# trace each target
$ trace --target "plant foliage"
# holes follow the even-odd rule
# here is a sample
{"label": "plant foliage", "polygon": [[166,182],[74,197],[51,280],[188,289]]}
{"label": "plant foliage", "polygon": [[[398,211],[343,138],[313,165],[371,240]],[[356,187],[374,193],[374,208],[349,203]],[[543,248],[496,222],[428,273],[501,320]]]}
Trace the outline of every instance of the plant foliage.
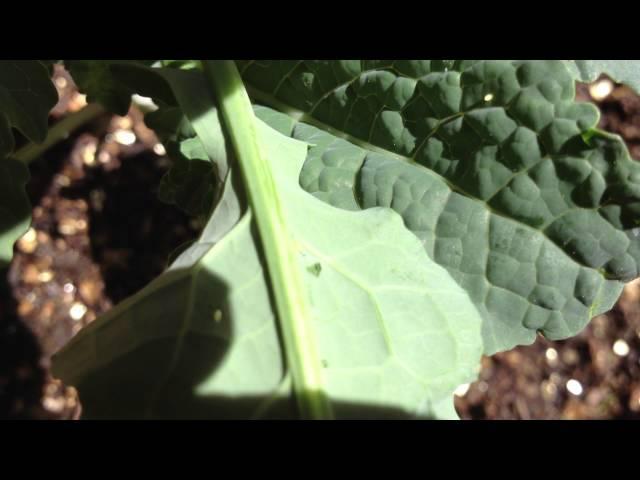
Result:
{"label": "plant foliage", "polygon": [[0,61],[0,272],[6,267],[12,258],[14,242],[26,231],[30,222],[30,205],[24,188],[29,179],[28,169],[20,162],[10,157],[15,147],[14,133],[16,129],[23,137],[33,142],[41,142],[45,140],[48,128],[48,113],[55,105],[58,99],[57,93],[50,79],[50,72],[45,62],[33,61]]}
{"label": "plant foliage", "polygon": [[[638,62],[429,60],[415,61],[256,61],[236,63],[177,61],[70,63],[71,71],[91,98],[121,110],[132,92],[153,98],[159,108],[145,119],[158,133],[175,163],[160,184],[160,197],[194,215],[210,217],[198,241],[186,248],[157,280],[81,331],[54,359],[54,374],[78,388],[88,418],[456,418],[451,396],[458,384],[474,380],[481,356],[532,342],[538,332],[553,340],[576,335],[592,317],[611,309],[626,282],[640,276],[640,165],[632,161],[621,138],[596,129],[599,113],[595,105],[575,101],[575,80],[593,80],[602,70],[638,89]],[[15,205],[27,178],[16,169],[5,199],[0,194],[0,206]],[[25,126],[7,113],[0,120],[19,129]],[[5,251],[16,234],[2,236]],[[15,224],[6,212],[0,224]]]}

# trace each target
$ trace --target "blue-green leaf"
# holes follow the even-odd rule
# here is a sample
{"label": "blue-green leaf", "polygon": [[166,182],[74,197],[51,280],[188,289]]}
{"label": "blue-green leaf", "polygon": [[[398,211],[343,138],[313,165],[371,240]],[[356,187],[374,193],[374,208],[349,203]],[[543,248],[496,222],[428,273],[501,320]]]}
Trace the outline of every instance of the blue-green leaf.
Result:
{"label": "blue-green leaf", "polygon": [[255,98],[302,122],[291,128],[293,137],[313,144],[300,177],[301,185],[319,198],[347,210],[386,206],[401,214],[407,227],[419,237],[430,257],[445,268],[470,295],[483,317],[484,342],[487,354],[533,342],[538,331],[552,339],[566,338],[579,332],[593,316],[612,308],[625,282],[639,275],[640,165],[632,161],[621,139],[595,130],[599,111],[589,103],[575,103],[574,80],[563,61],[423,61],[262,61],[240,62],[244,77]]}

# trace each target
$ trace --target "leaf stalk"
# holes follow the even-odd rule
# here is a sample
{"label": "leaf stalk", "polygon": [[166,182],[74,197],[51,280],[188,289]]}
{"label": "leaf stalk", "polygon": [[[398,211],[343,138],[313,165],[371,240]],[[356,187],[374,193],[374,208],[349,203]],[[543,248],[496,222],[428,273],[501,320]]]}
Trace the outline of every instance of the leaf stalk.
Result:
{"label": "leaf stalk", "polygon": [[286,353],[286,358],[292,377],[294,393],[302,416],[309,419],[333,419],[331,406],[324,392],[322,371],[310,318],[310,311],[298,261],[296,246],[289,234],[279,194],[274,182],[272,172],[260,146],[257,124],[249,97],[234,61],[203,61],[202,65],[208,83],[215,93],[226,130],[232,142],[244,180],[252,211],[259,233],[266,261]]}
{"label": "leaf stalk", "polygon": [[105,113],[105,109],[100,105],[96,103],[92,103],[78,111],[70,114],[61,120],[49,129],[47,136],[44,142],[38,144],[32,143],[26,145],[17,151],[12,156],[23,163],[28,164],[37,159],[48,150],[61,141],[66,139],[78,128]]}

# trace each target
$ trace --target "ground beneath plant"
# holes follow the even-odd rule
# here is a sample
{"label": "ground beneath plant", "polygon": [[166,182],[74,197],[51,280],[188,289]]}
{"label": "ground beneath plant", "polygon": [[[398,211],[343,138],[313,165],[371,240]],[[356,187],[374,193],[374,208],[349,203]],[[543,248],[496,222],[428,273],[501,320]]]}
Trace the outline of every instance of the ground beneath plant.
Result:
{"label": "ground beneath plant", "polygon": [[[16,245],[16,254],[6,279],[0,279],[0,418],[31,419],[77,419],[81,413],[81,403],[76,391],[50,376],[50,356],[84,326],[156,277],[166,266],[168,255],[179,245],[195,237],[201,225],[172,207],[157,201],[156,189],[170,162],[151,131],[145,128],[140,112],[134,109],[125,117],[104,116],[73,135],[31,166],[32,180],[28,188],[33,208],[33,227]],[[455,406],[463,419],[640,419],[640,282],[629,284],[614,310],[593,320],[581,334],[567,341],[550,342],[541,337],[533,344],[484,359],[479,381],[457,389]],[[596,101],[602,110],[601,127],[624,137],[634,158],[640,160],[640,99],[628,89],[603,79],[592,86],[579,86],[578,99]],[[54,80],[62,98],[52,116],[52,121],[85,105],[65,71],[58,69]]]}

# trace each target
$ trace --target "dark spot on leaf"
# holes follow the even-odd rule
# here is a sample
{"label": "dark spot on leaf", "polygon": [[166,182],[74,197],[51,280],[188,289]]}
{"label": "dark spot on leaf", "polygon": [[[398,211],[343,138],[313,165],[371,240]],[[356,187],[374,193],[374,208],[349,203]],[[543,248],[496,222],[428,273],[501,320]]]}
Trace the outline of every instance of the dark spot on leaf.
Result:
{"label": "dark spot on leaf", "polygon": [[322,268],[322,267],[320,263],[314,263],[314,264],[308,267],[307,266],[307,270],[315,276],[317,277],[320,275]]}

